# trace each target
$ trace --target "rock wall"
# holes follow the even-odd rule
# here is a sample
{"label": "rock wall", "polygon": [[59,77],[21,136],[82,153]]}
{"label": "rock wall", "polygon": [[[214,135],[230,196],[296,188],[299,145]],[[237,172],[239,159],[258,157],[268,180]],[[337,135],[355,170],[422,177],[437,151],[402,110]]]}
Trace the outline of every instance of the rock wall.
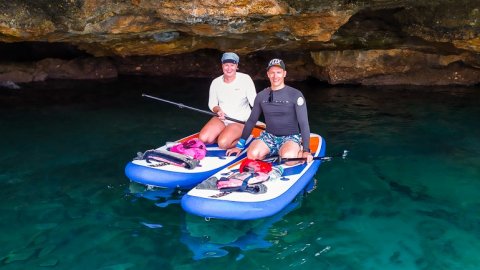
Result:
{"label": "rock wall", "polygon": [[[464,85],[478,84],[480,80],[480,6],[478,1],[454,0],[429,1],[417,0],[382,1],[272,0],[165,0],[161,1],[147,0],[39,0],[33,1],[12,0],[0,2],[0,53],[6,46],[32,44],[50,48],[42,60],[37,54],[30,59],[16,58],[4,52],[0,57],[0,81],[24,82],[60,78],[87,79],[111,78],[120,75],[172,75],[190,77],[211,77],[219,72],[219,58],[222,51],[234,51],[241,55],[241,69],[260,79],[265,79],[264,68],[270,57],[282,57],[286,61],[289,80],[302,80],[310,76],[334,84],[358,84],[373,85],[396,84],[441,85],[455,84]],[[72,57],[59,57],[55,53],[59,45],[77,50]]]}

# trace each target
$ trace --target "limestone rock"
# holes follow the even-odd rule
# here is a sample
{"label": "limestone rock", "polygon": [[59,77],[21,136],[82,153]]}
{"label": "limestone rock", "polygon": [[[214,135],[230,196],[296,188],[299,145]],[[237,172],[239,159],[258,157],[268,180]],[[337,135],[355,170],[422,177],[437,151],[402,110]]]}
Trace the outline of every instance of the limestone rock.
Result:
{"label": "limestone rock", "polygon": [[[74,48],[92,59],[32,59],[30,66],[8,62],[0,58],[0,81],[25,82],[56,78],[96,79],[113,77],[125,71],[129,74],[167,75],[174,70],[159,63],[141,65],[144,60],[153,63],[160,58],[169,62],[181,59],[193,66],[191,76],[213,76],[205,71],[210,63],[195,62],[195,55],[200,53],[216,60],[222,51],[234,51],[251,60],[252,64],[243,66],[257,77],[265,78],[257,62],[266,60],[266,55],[299,56],[290,58],[289,79],[303,79],[310,76],[333,83],[389,84],[393,83],[406,84],[478,84],[480,41],[480,7],[477,0],[440,1],[420,0],[401,0],[397,1],[363,0],[318,1],[306,0],[161,0],[60,0],[56,1],[42,0],[31,1],[11,0],[0,2],[0,52],[3,44],[63,44]],[[430,81],[414,75],[423,73],[439,78]]]}

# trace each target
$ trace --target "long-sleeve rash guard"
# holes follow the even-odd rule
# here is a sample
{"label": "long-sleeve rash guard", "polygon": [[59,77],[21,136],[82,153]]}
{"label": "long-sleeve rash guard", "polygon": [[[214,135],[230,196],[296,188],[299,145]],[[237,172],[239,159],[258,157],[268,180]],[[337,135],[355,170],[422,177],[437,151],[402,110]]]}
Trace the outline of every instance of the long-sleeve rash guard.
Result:
{"label": "long-sleeve rash guard", "polygon": [[241,138],[246,140],[251,133],[262,112],[264,116],[267,132],[277,136],[295,135],[300,133],[302,138],[302,144],[304,149],[310,149],[310,131],[306,103],[303,94],[298,90],[289,86],[285,86],[284,88],[272,91],[270,87],[267,88],[258,93],[255,99],[251,114],[244,127]]}
{"label": "long-sleeve rash guard", "polygon": [[250,106],[252,106],[256,95],[256,91],[254,83],[250,76],[237,71],[235,80],[230,83],[225,83],[223,79],[223,75],[216,78],[212,81],[210,88],[208,107],[213,111],[214,106],[219,106],[227,116],[239,120],[244,121],[249,117],[251,110]]}

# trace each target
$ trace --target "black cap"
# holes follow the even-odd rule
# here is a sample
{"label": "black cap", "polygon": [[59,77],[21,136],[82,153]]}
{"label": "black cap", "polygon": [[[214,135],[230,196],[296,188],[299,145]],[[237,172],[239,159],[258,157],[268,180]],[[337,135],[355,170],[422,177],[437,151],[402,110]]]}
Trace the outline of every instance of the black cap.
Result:
{"label": "black cap", "polygon": [[275,58],[276,59],[273,59],[269,62],[267,67],[267,71],[273,66],[277,66],[285,70],[286,69],[283,60]]}

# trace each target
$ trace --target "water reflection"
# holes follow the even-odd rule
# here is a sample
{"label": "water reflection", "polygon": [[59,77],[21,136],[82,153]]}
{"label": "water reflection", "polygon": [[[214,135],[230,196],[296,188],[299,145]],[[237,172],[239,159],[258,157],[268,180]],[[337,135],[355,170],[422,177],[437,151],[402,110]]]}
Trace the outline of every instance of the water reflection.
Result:
{"label": "water reflection", "polygon": [[[240,221],[232,220],[223,220],[213,219],[209,220],[188,214],[185,217],[185,224],[182,230],[182,234],[180,241],[188,247],[193,252],[193,259],[198,260],[206,258],[221,257],[228,255],[230,248],[236,248],[242,251],[272,247],[272,243],[268,240],[269,230],[275,223],[283,219],[283,217],[295,209],[300,206],[301,198],[299,197],[276,215],[266,218],[255,220]],[[244,256],[240,253],[236,259],[239,260]]]}
{"label": "water reflection", "polygon": [[140,198],[144,198],[155,202],[155,205],[159,207],[166,207],[171,204],[179,204],[181,198],[186,192],[186,191],[173,188],[167,188],[143,185],[132,181],[129,185],[129,188],[127,192],[133,196],[134,200],[136,200]]}
{"label": "water reflection", "polygon": [[[312,179],[303,192],[299,194],[296,198],[281,211],[273,216],[267,218],[252,220],[233,220],[207,219],[189,214],[185,213],[184,222],[181,227],[181,231],[180,242],[184,244],[192,253],[192,259],[197,260],[227,256],[233,248],[240,251],[235,260],[241,260],[244,255],[240,252],[251,250],[269,248],[274,244],[269,238],[271,228],[276,223],[282,220],[287,214],[300,207],[304,195],[313,191],[316,187],[316,180]],[[134,200],[145,199],[153,201],[157,207],[167,207],[172,204],[180,204],[181,197],[187,192],[181,190],[151,187],[131,182],[129,188],[129,193],[133,196]],[[154,222],[143,222],[141,224],[150,229],[155,229],[162,228],[164,225]]]}
{"label": "water reflection", "polygon": [[[193,259],[198,260],[206,258],[221,257],[228,255],[231,248],[235,248],[243,251],[267,248],[273,245],[268,239],[272,226],[283,219],[287,214],[300,207],[304,194],[308,193],[314,190],[316,186],[316,180],[312,179],[305,189],[289,204],[280,212],[270,217],[254,220],[223,220],[213,219],[207,220],[203,218],[187,214],[185,217],[185,225],[182,230],[182,234],[180,241],[188,247],[193,253]],[[241,252],[235,260],[240,260],[244,257]]]}

